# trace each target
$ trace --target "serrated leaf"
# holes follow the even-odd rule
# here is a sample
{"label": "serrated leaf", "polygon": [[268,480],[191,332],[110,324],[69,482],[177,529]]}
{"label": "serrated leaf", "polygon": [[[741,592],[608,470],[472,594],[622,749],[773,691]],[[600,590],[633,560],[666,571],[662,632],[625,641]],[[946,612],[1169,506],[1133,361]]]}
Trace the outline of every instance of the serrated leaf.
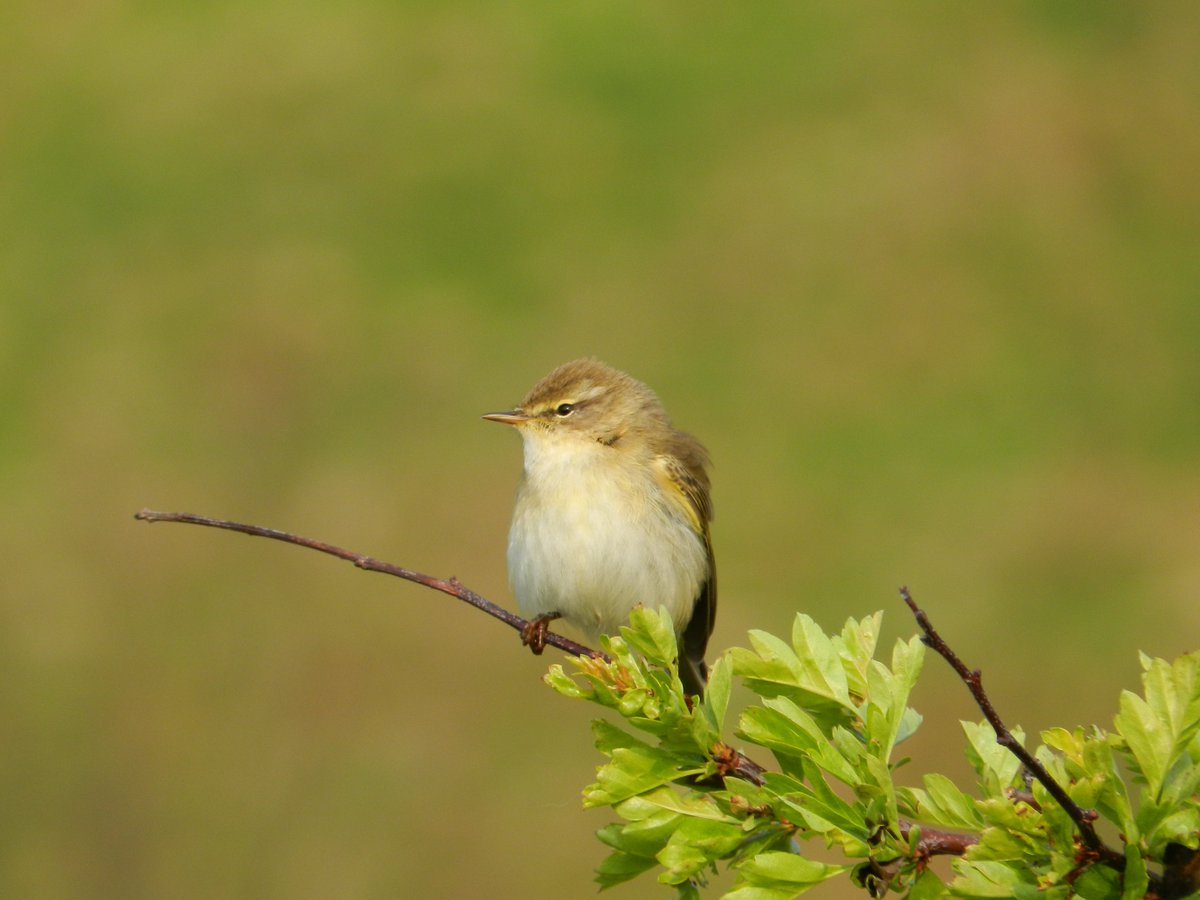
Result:
{"label": "serrated leaf", "polygon": [[845,675],[831,641],[810,617],[798,613],[793,627],[792,646],[770,633],[752,629],[748,635],[753,651],[737,648],[732,650],[734,674],[770,685],[794,688],[852,711],[853,707],[845,685]]}
{"label": "serrated leaf", "polygon": [[1136,828],[1130,830],[1146,839],[1153,852],[1159,851],[1168,841],[1188,842],[1188,837],[1200,829],[1200,811],[1196,804],[1196,796],[1200,791],[1200,764],[1192,762],[1190,757],[1186,755],[1179,759],[1168,774],[1167,779],[1157,797],[1144,797],[1137,811]]}
{"label": "serrated leaf", "polygon": [[680,770],[671,754],[645,745],[614,747],[610,754],[611,762],[600,767],[597,772],[597,782],[584,792],[584,805],[588,807],[611,805],[672,781],[690,772]]}
{"label": "serrated leaf", "polygon": [[606,720],[592,720],[591,727],[594,744],[599,751],[609,757],[615,749],[626,747],[638,747],[648,749],[652,749],[650,745]]}
{"label": "serrated leaf", "polygon": [[968,848],[964,858],[974,861],[999,861],[1009,863],[1022,863],[1043,853],[1044,835],[1039,834],[1034,837],[1008,828],[992,826],[982,829],[978,834],[978,840]]}
{"label": "serrated leaf", "polygon": [[949,886],[951,891],[955,896],[966,897],[986,897],[1011,898],[1016,896],[1020,887],[1032,884],[1028,881],[1022,864],[1011,865],[1004,862],[987,860],[973,861],[962,859],[954,859],[951,864],[958,877]]}
{"label": "serrated leaf", "polygon": [[678,826],[680,816],[663,809],[630,810],[622,804],[617,807],[618,813],[631,821],[624,823],[613,823],[597,831],[597,838],[614,850],[652,859],[668,841]]}
{"label": "serrated leaf", "polygon": [[946,776],[934,772],[925,776],[923,780],[925,787],[925,807],[933,822],[945,827],[975,830],[982,826],[982,819],[976,808],[974,799],[962,791]]}
{"label": "serrated leaf", "polygon": [[894,744],[898,745],[902,743],[914,734],[919,728],[923,721],[923,716],[913,708],[908,707],[903,712],[895,732]]}
{"label": "serrated leaf", "polygon": [[591,695],[591,690],[586,690],[573,679],[565,673],[561,664],[554,664],[543,677],[544,681],[560,694],[575,699],[580,699]]}
{"label": "serrated leaf", "polygon": [[[1065,896],[1101,900],[1113,900],[1121,896],[1121,887],[1122,877],[1117,871],[1107,866],[1094,865],[1085,868],[1071,884],[1071,892]],[[1064,879],[1073,867],[1068,859],[1061,864],[1065,870],[1062,875]]]}
{"label": "serrated leaf", "polygon": [[791,900],[795,897],[797,892],[789,887],[769,887],[761,885],[742,885],[723,895],[721,900]]}
{"label": "serrated leaf", "polygon": [[802,680],[798,686],[820,696],[826,697],[849,709],[854,706],[849,694],[846,676],[840,657],[832,641],[810,616],[800,613],[795,618],[792,631],[792,644],[801,665]]}
{"label": "serrated leaf", "polygon": [[784,696],[765,700],[762,707],[750,707],[742,715],[738,731],[740,735],[779,754],[810,757],[823,769],[850,786],[856,786],[860,781],[859,776],[821,730],[815,719],[806,711]]}
{"label": "serrated leaf", "polygon": [[1200,695],[1197,691],[1198,682],[1197,671],[1200,658],[1195,654],[1186,654],[1171,662],[1159,659],[1150,660],[1143,674],[1143,684],[1146,700],[1159,718],[1164,721],[1180,743],[1185,743],[1200,725]]}
{"label": "serrated leaf", "polygon": [[831,790],[825,781],[816,773],[810,773],[806,783],[782,774],[768,773],[765,777],[765,788],[776,797],[772,806],[782,807],[778,811],[786,817],[846,846],[853,844],[855,850],[865,849],[870,833],[863,810],[850,803]]}
{"label": "serrated leaf", "polygon": [[1126,863],[1122,881],[1122,900],[1141,900],[1147,893],[1149,885],[1149,878],[1146,865],[1146,861],[1136,845],[1127,844],[1125,848],[1125,859]]}
{"label": "serrated leaf", "polygon": [[724,858],[745,841],[745,836],[740,823],[735,820],[720,820],[716,818],[688,818],[682,821],[672,840],[685,842],[702,850],[712,860]]}
{"label": "serrated leaf", "polygon": [[846,621],[840,634],[832,639],[834,646],[842,660],[850,692],[854,697],[862,697],[866,691],[866,673],[867,667],[875,652],[883,613],[878,611],[860,621],[851,618]]}
{"label": "serrated leaf", "polygon": [[898,818],[897,799],[890,766],[886,760],[876,755],[868,753],[863,759],[868,777],[864,781],[858,792],[858,797],[868,799],[867,817],[870,821],[885,822],[894,828]]}
{"label": "serrated leaf", "polygon": [[907,893],[906,900],[937,900],[947,895],[947,887],[931,868],[925,868],[920,872]]}
{"label": "serrated leaf", "polygon": [[1068,759],[1082,766],[1085,739],[1080,729],[1072,731],[1061,727],[1055,727],[1041,732],[1041,739],[1045,745],[1060,752]]}
{"label": "serrated leaf", "polygon": [[[695,792],[682,792],[671,787],[664,786],[633,798],[625,803],[636,803],[641,807],[651,807],[695,819],[713,820],[737,824],[733,818],[722,812],[712,794]],[[625,804],[618,809],[625,816]]]}
{"label": "serrated leaf", "polygon": [[656,859],[652,857],[647,858],[621,852],[614,852],[604,859],[597,867],[595,871],[594,881],[599,884],[602,890],[627,882],[654,867],[657,863]]}
{"label": "serrated leaf", "polygon": [[726,822],[711,819],[683,818],[663,848],[655,856],[665,870],[659,877],[660,882],[679,885],[716,861],[730,856],[746,839],[739,822],[734,821]]}
{"label": "serrated leaf", "polygon": [[651,608],[638,606],[634,608],[629,617],[629,624],[621,627],[621,636],[650,662],[663,666],[674,666],[677,656],[677,641],[672,618],[665,607]]}
{"label": "serrated leaf", "polygon": [[1120,694],[1120,711],[1115,719],[1116,728],[1127,744],[1138,769],[1146,781],[1151,795],[1156,795],[1160,789],[1171,755],[1173,738],[1166,724],[1159,719],[1147,701],[1130,691],[1126,690]]}
{"label": "serrated leaf", "polygon": [[[762,853],[740,865],[738,871],[740,878],[739,886],[726,895],[726,900],[759,900],[763,898],[789,898],[849,870],[850,866],[832,865],[809,860],[796,854],[779,851],[772,851]],[[755,893],[746,888],[756,888],[769,893]]]}
{"label": "serrated leaf", "polygon": [[1156,802],[1170,771],[1200,734],[1200,654],[1192,653],[1178,658],[1172,663],[1142,655],[1144,698],[1128,691],[1122,692],[1119,711],[1115,719],[1115,726],[1125,743],[1135,768],[1145,781],[1149,797]]}
{"label": "serrated leaf", "polygon": [[700,703],[691,716],[691,736],[694,749],[702,753],[708,753],[717,742],[722,740],[724,732],[724,723],[732,690],[731,665],[728,654],[723,654],[710,669],[708,681]]}
{"label": "serrated leaf", "polygon": [[815,683],[811,676],[812,662],[804,663],[787,643],[765,632],[754,630],[748,634],[753,649],[733,648],[729,651],[733,674],[743,679],[745,686],[763,698],[785,696],[795,701],[831,726],[852,721],[856,710],[843,699],[834,697],[828,686],[822,682]]}
{"label": "serrated leaf", "polygon": [[[968,739],[967,756],[983,783],[985,795],[1002,796],[1006,789],[1016,785],[1021,764],[1017,757],[996,742],[996,733],[988,722],[974,723],[963,721],[961,725]],[[1014,727],[1011,732],[1018,743],[1023,743],[1023,731]]]}
{"label": "serrated leaf", "polygon": [[733,647],[729,652],[733,667],[733,675],[768,686],[772,685],[788,687],[799,685],[802,676],[798,657],[787,642],[767,632],[753,629],[747,633],[751,648]]}
{"label": "serrated leaf", "polygon": [[664,871],[659,874],[658,881],[665,884],[678,884],[689,879],[708,864],[708,859],[700,849],[682,841],[670,841],[656,857]]}
{"label": "serrated leaf", "polygon": [[907,736],[919,725],[920,717],[908,709],[907,701],[920,670],[923,657],[923,646],[916,637],[909,641],[897,641],[893,651],[893,671],[877,661],[872,661],[867,668],[867,698],[863,706],[862,715],[867,741],[882,758],[888,759],[902,732]]}

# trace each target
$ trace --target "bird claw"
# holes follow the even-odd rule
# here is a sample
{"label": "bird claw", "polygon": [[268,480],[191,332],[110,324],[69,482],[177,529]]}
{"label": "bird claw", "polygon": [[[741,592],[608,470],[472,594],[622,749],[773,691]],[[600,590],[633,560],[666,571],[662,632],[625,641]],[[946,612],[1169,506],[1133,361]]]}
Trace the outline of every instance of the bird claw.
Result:
{"label": "bird claw", "polygon": [[534,655],[541,655],[544,650],[550,623],[557,619],[561,618],[561,613],[553,612],[539,615],[525,624],[521,630],[522,644],[529,647]]}

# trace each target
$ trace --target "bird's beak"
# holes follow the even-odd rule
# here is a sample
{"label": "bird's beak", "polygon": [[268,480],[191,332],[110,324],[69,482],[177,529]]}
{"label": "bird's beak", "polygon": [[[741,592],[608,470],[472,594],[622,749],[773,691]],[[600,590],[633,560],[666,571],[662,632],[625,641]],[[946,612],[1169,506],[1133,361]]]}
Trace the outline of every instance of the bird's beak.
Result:
{"label": "bird's beak", "polygon": [[531,417],[519,411],[515,410],[510,412],[498,412],[485,414],[481,417],[486,420],[492,421],[515,426],[520,425],[531,420]]}

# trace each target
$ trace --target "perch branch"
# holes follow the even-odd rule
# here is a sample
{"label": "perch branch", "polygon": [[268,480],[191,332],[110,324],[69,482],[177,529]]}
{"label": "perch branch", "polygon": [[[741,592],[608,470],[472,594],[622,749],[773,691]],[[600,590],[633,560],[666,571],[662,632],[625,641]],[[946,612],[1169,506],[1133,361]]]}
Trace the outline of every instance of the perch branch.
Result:
{"label": "perch branch", "polygon": [[[386,574],[428,587],[454,597],[503,622],[521,633],[530,625],[529,621],[489,601],[459,582],[455,577],[441,579],[388,563],[327,543],[276,529],[218,519],[182,512],[164,512],[144,509],[135,514],[134,518],[146,522],[177,522],[217,528],[280,541],[311,549],[346,560],[363,570]],[[548,630],[545,634],[545,644],[556,647],[569,655],[603,657],[599,652]]]}

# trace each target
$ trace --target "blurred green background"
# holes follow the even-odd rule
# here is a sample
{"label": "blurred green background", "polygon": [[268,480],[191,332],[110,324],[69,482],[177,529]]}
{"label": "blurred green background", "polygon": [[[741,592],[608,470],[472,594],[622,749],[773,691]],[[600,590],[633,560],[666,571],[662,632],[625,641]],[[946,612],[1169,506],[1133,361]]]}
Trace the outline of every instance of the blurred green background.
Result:
{"label": "blurred green background", "polygon": [[[1027,728],[1110,722],[1119,689],[1137,686],[1137,650],[1167,657],[1196,647],[1200,604],[1200,8],[1193,3],[811,4],[469,3],[35,4],[17,1],[0,12],[0,470],[6,509],[0,625],[0,894],[6,897],[589,897],[603,813],[581,813],[579,792],[594,772],[587,708],[552,695],[511,632],[437,594],[282,545],[184,526],[135,524],[137,508],[183,509],[294,530],[465,583],[508,604],[503,548],[521,456],[517,436],[478,417],[511,404],[556,363],[592,353],[654,385],[678,424],[702,437],[714,456],[721,608],[713,651],[742,642],[752,626],[785,633],[798,609],[831,628],[883,607],[887,643],[914,630],[895,592],[906,582],[970,664],[981,666],[1002,714]],[[909,746],[911,776],[938,769],[967,780],[957,719],[978,717],[961,685],[932,657],[915,700],[927,723]],[[667,897],[649,878],[613,896]],[[816,895],[855,896],[844,884]]]}

